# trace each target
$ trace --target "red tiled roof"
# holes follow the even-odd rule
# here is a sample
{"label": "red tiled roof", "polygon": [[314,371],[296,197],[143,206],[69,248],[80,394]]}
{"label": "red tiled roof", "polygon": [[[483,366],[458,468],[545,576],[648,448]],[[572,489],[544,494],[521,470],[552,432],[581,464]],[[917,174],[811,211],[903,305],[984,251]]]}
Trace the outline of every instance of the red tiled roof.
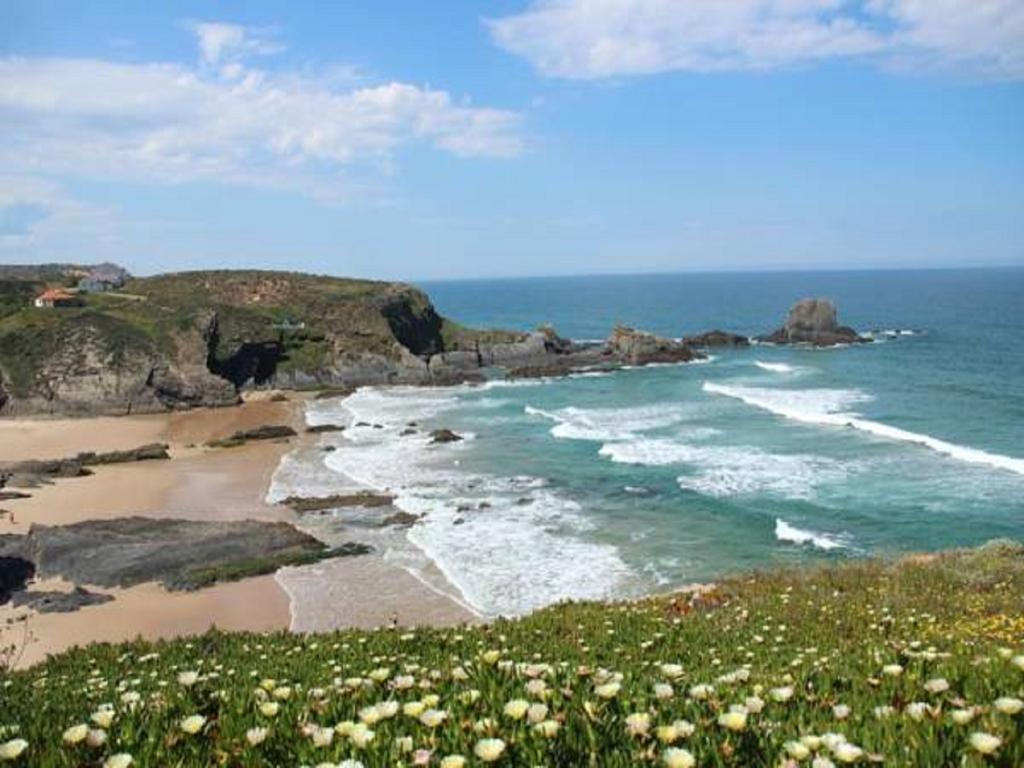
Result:
{"label": "red tiled roof", "polygon": [[47,290],[37,297],[37,300],[48,301],[54,301],[72,299],[73,295],[62,289],[56,288]]}

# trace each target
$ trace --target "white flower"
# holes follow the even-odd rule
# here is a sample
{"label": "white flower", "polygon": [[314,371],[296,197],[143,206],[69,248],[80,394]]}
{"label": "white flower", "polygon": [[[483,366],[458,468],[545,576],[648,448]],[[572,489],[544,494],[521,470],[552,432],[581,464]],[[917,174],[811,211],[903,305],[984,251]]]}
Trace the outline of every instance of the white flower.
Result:
{"label": "white flower", "polygon": [[695,731],[695,725],[686,720],[677,720],[672,723],[672,727],[674,728],[681,738],[689,738]]}
{"label": "white flower", "polygon": [[354,725],[348,737],[352,744],[359,748],[364,748],[375,738],[375,732],[371,730],[361,723]]}
{"label": "white flower", "polygon": [[992,755],[999,749],[1002,744],[1002,740],[998,737],[984,732],[973,732],[969,738],[969,742],[974,749],[980,753],[986,755]]}
{"label": "white flower", "polygon": [[474,753],[478,758],[484,762],[495,762],[501,757],[505,750],[506,746],[505,742],[500,739],[493,738],[479,740],[474,748]]}
{"label": "white flower", "polygon": [[813,768],[835,768],[833,761],[823,756],[818,756],[813,759],[811,764]]}
{"label": "white flower", "polygon": [[66,744],[73,745],[80,743],[87,737],[89,728],[86,724],[77,724],[66,729],[63,734],[63,740]]}
{"label": "white flower", "polygon": [[963,708],[954,710],[949,714],[954,723],[958,725],[965,725],[970,723],[976,716],[976,712],[974,708]]}
{"label": "white flower", "polygon": [[259,710],[261,714],[267,717],[274,717],[279,713],[280,705],[276,702],[265,702],[259,705]]}
{"label": "white flower", "polygon": [[1017,655],[1012,658],[1011,663],[1019,669],[1024,670],[1024,655]]}
{"label": "white flower", "polygon": [[95,729],[91,729],[88,734],[86,740],[87,745],[93,748],[97,748],[102,746],[106,743],[108,738],[107,733],[104,729],[99,728]]}
{"label": "white flower", "polygon": [[187,687],[191,687],[197,683],[199,679],[199,674],[194,671],[185,671],[178,674],[177,680],[180,685]]}
{"label": "white flower", "polygon": [[671,698],[674,693],[672,686],[666,683],[656,683],[653,688],[654,694],[656,698],[662,700]]}
{"label": "white flower", "polygon": [[713,694],[714,688],[710,685],[704,684],[693,685],[689,690],[689,695],[692,699],[699,700],[704,700],[709,698]]}
{"label": "white flower", "polygon": [[945,678],[934,678],[927,681],[924,685],[926,691],[933,694],[939,694],[949,690],[950,685]]}
{"label": "white flower", "polygon": [[883,666],[882,673],[887,676],[893,676],[893,677],[901,675],[903,672],[903,667],[898,664],[891,664]]}
{"label": "white flower", "polygon": [[185,718],[180,721],[180,729],[187,734],[193,735],[201,731],[206,722],[206,718],[203,715],[195,714]]}
{"label": "white flower", "polygon": [[762,711],[765,703],[760,697],[755,695],[756,696],[750,696],[745,699],[744,706],[748,713],[757,714]]}
{"label": "white flower", "polygon": [[440,760],[440,768],[463,768],[466,764],[466,758],[461,755],[448,755]]}
{"label": "white flower", "polygon": [[794,689],[788,685],[783,687],[774,688],[769,691],[769,695],[772,700],[778,702],[785,702],[791,699],[794,694]]}
{"label": "white flower", "polygon": [[418,718],[427,707],[422,701],[414,701],[405,703],[402,707],[402,710],[405,715],[414,718]]}
{"label": "white flower", "polygon": [[103,768],[128,768],[133,764],[134,760],[130,754],[126,753],[118,753],[107,758],[103,764]]}
{"label": "white flower", "polygon": [[314,746],[319,747],[325,747],[330,746],[333,741],[334,734],[334,730],[330,728],[318,727],[314,727],[311,733],[311,736]]}
{"label": "white flower", "polygon": [[911,702],[906,705],[904,710],[907,716],[916,721],[921,722],[929,713],[929,708],[926,702]]}
{"label": "white flower", "polygon": [[678,664],[662,664],[660,667],[661,673],[666,677],[674,680],[680,678],[683,674],[683,667]]}
{"label": "white flower", "polygon": [[832,709],[835,719],[844,720],[850,716],[851,708],[847,705],[841,704],[835,704]]}
{"label": "white flower", "polygon": [[419,717],[419,721],[424,725],[431,728],[435,728],[441,725],[448,716],[445,710],[427,709]]}
{"label": "white flower", "polygon": [[364,763],[358,760],[352,759],[346,759],[337,764],[337,768],[365,768]]}
{"label": "white flower", "polygon": [[846,742],[837,745],[832,751],[833,756],[842,763],[850,763],[858,761],[864,753],[860,747]]}
{"label": "white flower", "polygon": [[1020,713],[1024,708],[1024,700],[1014,697],[1000,697],[994,701],[995,708],[1000,712],[1007,715],[1015,715]]}
{"label": "white flower", "polygon": [[662,752],[662,760],[667,768],[693,768],[697,762],[694,757],[688,750],[680,748],[668,748]]}
{"label": "white flower", "polygon": [[806,745],[799,741],[789,741],[784,744],[784,748],[787,754],[792,758],[798,761],[801,761],[807,758],[812,753]]}
{"label": "white flower", "polygon": [[29,745],[25,739],[17,738],[0,744],[0,760],[8,761],[12,761],[18,758],[21,754],[25,752]]}
{"label": "white flower", "polygon": [[895,709],[889,705],[882,705],[874,707],[874,714],[877,719],[886,719],[890,717],[895,713]]}
{"label": "white flower", "polygon": [[642,736],[647,734],[650,726],[650,716],[646,713],[632,713],[626,717],[626,728],[628,733],[633,736]]}
{"label": "white flower", "polygon": [[621,689],[621,684],[614,682],[610,682],[595,687],[594,694],[603,699],[611,699],[617,696]]}
{"label": "white flower", "polygon": [[268,729],[261,727],[256,727],[246,730],[246,741],[252,746],[256,746],[262,743],[266,738],[268,734]]}
{"label": "white flower", "polygon": [[527,711],[527,720],[534,725],[540,723],[546,719],[549,711],[546,705],[540,703],[536,703],[531,705]]}

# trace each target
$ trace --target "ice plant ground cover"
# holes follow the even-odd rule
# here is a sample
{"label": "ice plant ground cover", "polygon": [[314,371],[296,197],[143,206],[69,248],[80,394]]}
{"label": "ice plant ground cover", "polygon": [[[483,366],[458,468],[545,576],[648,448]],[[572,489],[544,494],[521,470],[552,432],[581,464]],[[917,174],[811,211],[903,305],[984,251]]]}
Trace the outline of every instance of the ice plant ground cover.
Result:
{"label": "ice plant ground cover", "polygon": [[629,603],[562,604],[520,619],[464,628],[360,631],[308,636],[211,633],[187,640],[88,646],[0,679],[0,764],[18,766],[412,766],[780,766],[815,765],[1020,766],[1024,758],[1024,546],[996,542],[980,549],[890,562],[868,561],[731,578],[706,593],[656,597]]}

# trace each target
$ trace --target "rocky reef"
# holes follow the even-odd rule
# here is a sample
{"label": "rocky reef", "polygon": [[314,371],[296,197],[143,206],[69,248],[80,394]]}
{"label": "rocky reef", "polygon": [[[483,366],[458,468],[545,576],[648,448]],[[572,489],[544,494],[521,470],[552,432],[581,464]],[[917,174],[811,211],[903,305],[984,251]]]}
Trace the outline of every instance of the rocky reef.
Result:
{"label": "rocky reef", "polygon": [[772,333],[758,337],[758,341],[780,344],[807,344],[820,347],[869,342],[869,338],[860,336],[853,328],[839,325],[835,304],[831,300],[820,298],[799,300],[791,308],[783,326]]}
{"label": "rocky reef", "polygon": [[682,342],[689,346],[699,348],[717,348],[746,347],[750,345],[749,337],[738,334],[717,329],[694,335],[684,336]]}

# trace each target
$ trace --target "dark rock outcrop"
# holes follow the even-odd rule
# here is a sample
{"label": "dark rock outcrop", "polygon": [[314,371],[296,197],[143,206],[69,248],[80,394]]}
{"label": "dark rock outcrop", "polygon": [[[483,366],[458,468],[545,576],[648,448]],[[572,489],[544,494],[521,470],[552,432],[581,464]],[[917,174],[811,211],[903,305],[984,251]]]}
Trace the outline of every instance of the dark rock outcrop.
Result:
{"label": "dark rock outcrop", "polygon": [[651,333],[619,325],[615,327],[608,341],[608,346],[613,355],[625,363],[634,366],[656,363],[673,363],[693,361],[701,356],[688,346],[678,341],[657,336]]}
{"label": "dark rock outcrop", "polygon": [[750,342],[748,337],[737,334],[716,329],[699,334],[684,337],[682,342],[690,347],[711,348],[734,347],[748,347]]}
{"label": "dark rock outcrop", "polygon": [[211,448],[221,448],[236,447],[252,441],[259,441],[285,439],[297,436],[297,432],[292,427],[285,425],[265,425],[251,429],[237,431],[228,437],[209,441],[205,445]]}
{"label": "dark rock outcrop", "polygon": [[12,594],[25,588],[28,582],[35,575],[35,566],[31,561],[20,555],[20,548],[16,545],[9,547],[14,551],[4,552],[4,548],[0,546],[0,605],[6,603],[10,598]]}
{"label": "dark rock outcrop", "polygon": [[83,607],[110,602],[114,600],[113,596],[102,593],[93,592],[77,586],[70,592],[25,590],[12,593],[11,602],[16,607],[26,606],[39,613],[67,613],[76,611]]}
{"label": "dark rock outcrop", "polygon": [[432,430],[430,434],[430,444],[442,444],[462,441],[465,438],[451,430],[446,428]]}
{"label": "dark rock outcrop", "polygon": [[391,505],[395,499],[394,495],[378,493],[370,491],[362,491],[357,493],[347,494],[340,494],[323,497],[303,497],[291,496],[278,503],[290,507],[293,511],[301,513],[315,512],[346,507],[379,507]]}
{"label": "dark rock outcrop", "polygon": [[77,584],[89,584],[106,587],[122,587],[156,580],[171,590],[194,589],[220,581],[233,580],[273,571],[282,566],[307,563],[330,557],[365,553],[369,549],[361,545],[348,545],[332,549],[313,537],[288,524],[248,520],[219,522],[131,517],[118,519],[86,521],[65,526],[32,526],[26,536],[12,545],[21,549],[21,558],[30,561],[39,577],[57,576]]}
{"label": "dark rock outcrop", "polygon": [[346,427],[344,425],[326,424],[316,425],[305,428],[305,432],[309,434],[320,434],[345,431]]}
{"label": "dark rock outcrop", "polygon": [[32,487],[56,479],[77,477],[91,474],[88,467],[108,464],[155,460],[165,460],[170,458],[167,444],[155,443],[133,449],[100,453],[90,452],[80,453],[73,457],[48,460],[30,460],[15,462],[0,462],[0,477],[5,485],[20,487]]}
{"label": "dark rock outcrop", "polygon": [[870,342],[868,338],[860,336],[853,328],[838,325],[836,306],[829,299],[802,299],[792,306],[785,322],[781,328],[770,334],[758,337],[759,341],[780,344],[809,344],[815,346],[832,346],[840,344],[861,343]]}

